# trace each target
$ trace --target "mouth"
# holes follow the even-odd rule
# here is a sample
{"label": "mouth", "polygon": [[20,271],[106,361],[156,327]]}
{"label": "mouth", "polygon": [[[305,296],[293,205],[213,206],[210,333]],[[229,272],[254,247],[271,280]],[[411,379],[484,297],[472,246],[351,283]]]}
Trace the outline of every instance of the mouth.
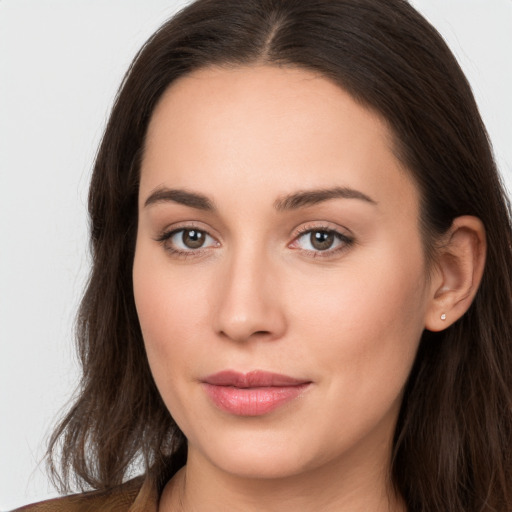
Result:
{"label": "mouth", "polygon": [[231,370],[227,370],[206,377],[202,382],[205,391],[216,407],[227,413],[240,416],[258,416],[266,414],[301,396],[312,383],[310,380],[298,379],[284,375],[257,370],[246,373],[242,373]]}

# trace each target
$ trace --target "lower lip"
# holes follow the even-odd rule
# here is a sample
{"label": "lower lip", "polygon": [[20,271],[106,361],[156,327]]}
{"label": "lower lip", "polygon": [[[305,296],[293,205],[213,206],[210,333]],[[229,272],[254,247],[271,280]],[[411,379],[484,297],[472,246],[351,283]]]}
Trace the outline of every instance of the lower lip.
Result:
{"label": "lower lip", "polygon": [[309,383],[291,386],[271,387],[237,388],[238,387],[213,385],[204,382],[204,387],[207,394],[218,408],[224,411],[235,415],[244,416],[258,416],[266,414],[288,403],[301,395],[309,385]]}

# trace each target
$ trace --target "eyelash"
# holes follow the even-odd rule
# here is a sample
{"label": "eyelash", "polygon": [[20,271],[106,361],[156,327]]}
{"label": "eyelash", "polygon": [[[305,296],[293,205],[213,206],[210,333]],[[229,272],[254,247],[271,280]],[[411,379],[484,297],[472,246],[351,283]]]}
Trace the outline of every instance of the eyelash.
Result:
{"label": "eyelash", "polygon": [[[337,240],[342,243],[337,248],[324,250],[301,250],[306,254],[314,258],[331,258],[346,250],[354,244],[354,239],[332,228],[325,226],[306,226],[299,229],[295,235],[294,242],[304,236],[316,232],[320,232],[334,235]],[[197,231],[208,237],[213,238],[204,230],[192,225],[187,225],[170,231],[166,231],[156,238],[156,241],[160,243],[172,255],[179,258],[200,257],[206,248],[191,249],[186,251],[170,247],[167,243],[173,236],[179,233],[192,230]]]}
{"label": "eyelash", "polygon": [[172,255],[179,258],[199,257],[207,249],[203,248],[198,248],[197,250],[191,249],[186,251],[174,248],[167,245],[167,242],[175,235],[181,232],[190,231],[194,230],[211,237],[206,231],[199,228],[193,225],[188,225],[169,231],[164,231],[155,241],[160,242],[164,249]]}
{"label": "eyelash", "polygon": [[294,242],[304,236],[316,232],[331,234],[341,243],[336,249],[328,249],[323,251],[317,250],[304,250],[302,251],[314,258],[328,258],[336,256],[351,247],[354,243],[354,238],[341,233],[335,229],[325,226],[304,226],[298,230],[296,236],[295,234]]}

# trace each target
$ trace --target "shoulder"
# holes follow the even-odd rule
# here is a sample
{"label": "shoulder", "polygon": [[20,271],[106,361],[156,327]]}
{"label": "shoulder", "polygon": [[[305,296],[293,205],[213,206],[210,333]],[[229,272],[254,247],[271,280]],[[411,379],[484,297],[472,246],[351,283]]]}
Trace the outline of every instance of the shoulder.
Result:
{"label": "shoulder", "polygon": [[107,490],[86,492],[81,494],[77,494],[49,500],[25,506],[17,509],[11,512],[91,512],[100,510],[103,512],[128,512],[138,495],[144,481],[143,477],[138,477],[127,482],[119,486]]}

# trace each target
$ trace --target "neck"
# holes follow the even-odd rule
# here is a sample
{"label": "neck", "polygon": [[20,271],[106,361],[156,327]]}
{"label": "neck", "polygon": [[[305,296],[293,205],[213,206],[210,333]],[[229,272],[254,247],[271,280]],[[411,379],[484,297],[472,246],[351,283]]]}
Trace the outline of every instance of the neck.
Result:
{"label": "neck", "polygon": [[159,512],[207,512],[219,510],[219,504],[229,504],[229,510],[235,512],[279,512],[293,510],[300,510],[304,512],[335,512],[406,512],[406,508],[401,498],[394,493],[388,474],[378,469],[383,467],[378,460],[371,460],[372,464],[349,466],[333,462],[313,470],[296,475],[279,478],[246,478],[224,472],[210,464],[200,457],[189,454],[188,462],[167,485],[160,501]]}

